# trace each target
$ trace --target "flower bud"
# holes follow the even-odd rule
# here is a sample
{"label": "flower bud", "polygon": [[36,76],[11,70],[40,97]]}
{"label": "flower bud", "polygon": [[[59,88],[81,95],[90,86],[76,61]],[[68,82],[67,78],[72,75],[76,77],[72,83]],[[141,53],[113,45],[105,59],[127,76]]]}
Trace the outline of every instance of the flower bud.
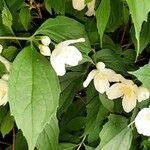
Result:
{"label": "flower bud", "polygon": [[42,55],[46,56],[50,56],[51,54],[50,48],[48,46],[40,44],[39,46],[40,52]]}
{"label": "flower bud", "polygon": [[42,36],[41,39],[41,43],[46,46],[47,46],[51,43],[51,39],[47,36]]}
{"label": "flower bud", "polygon": [[142,86],[141,85],[138,89],[138,101],[140,102],[149,98],[150,96],[150,91],[146,88]]}

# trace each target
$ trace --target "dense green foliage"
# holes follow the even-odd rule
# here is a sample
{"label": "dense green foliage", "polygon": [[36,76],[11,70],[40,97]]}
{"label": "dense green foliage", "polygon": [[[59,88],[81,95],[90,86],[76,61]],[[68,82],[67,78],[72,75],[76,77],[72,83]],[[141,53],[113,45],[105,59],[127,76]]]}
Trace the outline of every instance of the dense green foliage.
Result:
{"label": "dense green foliage", "polygon": [[[1,55],[12,63],[10,74],[8,92],[8,103],[4,106],[0,106],[0,149],[11,150],[32,150],[36,149],[41,150],[81,150],[79,149],[92,150],[146,150],[150,149],[150,141],[148,137],[138,134],[134,124],[128,127],[142,108],[149,106],[149,99],[137,103],[136,107],[129,113],[125,112],[122,107],[121,98],[114,100],[110,100],[105,93],[103,94],[97,92],[92,81],[87,88],[83,88],[83,83],[90,71],[94,69],[96,64],[100,61],[105,63],[106,67],[111,69],[118,73],[131,80],[139,86],[142,85],[150,90],[150,65],[149,61],[150,57],[150,0],[96,0],[95,7],[95,15],[89,16],[85,14],[87,10],[87,6],[83,10],[79,11],[73,9],[72,0],[0,0],[0,44],[4,47]],[[44,57],[40,52],[39,47],[41,35],[48,36],[51,40],[50,48],[52,52],[57,44],[63,41],[73,39],[85,38],[85,42],[81,42],[73,45],[82,53],[83,58],[78,65],[66,68],[67,72],[64,76],[58,77],[51,65],[49,57]],[[8,72],[3,63],[0,63],[0,76]],[[88,4],[92,0],[84,0]]]}

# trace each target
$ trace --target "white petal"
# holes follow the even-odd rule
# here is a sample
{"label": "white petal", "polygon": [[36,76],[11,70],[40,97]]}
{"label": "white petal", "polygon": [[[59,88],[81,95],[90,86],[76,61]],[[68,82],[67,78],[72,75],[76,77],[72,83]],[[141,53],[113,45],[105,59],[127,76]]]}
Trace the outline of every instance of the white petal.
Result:
{"label": "white petal", "polygon": [[129,97],[125,95],[123,96],[122,103],[123,109],[126,111],[124,112],[130,113],[128,112],[132,111],[133,108],[135,108],[137,99],[137,97],[133,92],[132,95]]}
{"label": "white petal", "polygon": [[58,43],[64,45],[62,46],[67,46],[71,44],[83,42],[85,42],[85,38],[78,38],[80,39],[71,40],[67,40],[60,43]]}
{"label": "white petal", "polygon": [[92,70],[88,75],[86,79],[83,83],[83,87],[87,87],[94,77],[98,71],[95,69],[96,70]]}
{"label": "white petal", "polygon": [[87,16],[90,16],[95,15],[95,4],[96,0],[93,0],[87,4],[88,10],[86,13]]}
{"label": "white petal", "polygon": [[106,96],[107,95],[109,99],[115,99],[121,97],[123,94],[121,90],[119,89],[122,87],[122,83],[115,83],[117,84],[113,84],[106,92]]}
{"label": "white petal", "polygon": [[150,96],[150,91],[146,88],[142,86],[140,88],[139,86],[137,93],[138,91],[138,101],[140,102],[149,98]]}
{"label": "white petal", "polygon": [[137,129],[138,133],[148,136],[150,136],[150,108],[145,108],[141,110],[137,115],[135,119],[135,125]]}
{"label": "white petal", "polygon": [[79,64],[77,63],[82,60],[82,55],[80,51],[74,46],[67,46],[65,50],[66,52],[67,54],[68,52],[65,62],[65,64],[67,64],[71,66],[75,66]]}
{"label": "white petal", "polygon": [[84,0],[72,0],[72,2],[73,8],[79,11],[83,10],[84,9],[86,5],[84,4]]}
{"label": "white petal", "polygon": [[118,77],[119,81],[125,84],[131,84],[131,85],[135,83],[131,80],[125,79],[121,74],[117,74],[117,79]]}
{"label": "white petal", "polygon": [[6,104],[8,100],[8,95],[7,97],[8,91],[8,82],[2,79],[0,79],[0,105],[5,105]]}
{"label": "white petal", "polygon": [[52,54],[50,59],[52,66],[56,72],[56,73],[58,76],[62,76],[66,73],[65,66],[65,62],[64,61],[66,57],[64,52],[63,54],[63,49],[62,49],[58,47],[55,47],[57,48],[53,50]]}
{"label": "white petal", "polygon": [[9,75],[8,74],[4,74],[2,77],[3,80],[8,81],[9,79]]}
{"label": "white petal", "polygon": [[40,52],[42,55],[46,56],[50,56],[51,54],[50,48],[48,46],[40,44],[39,46]]}
{"label": "white petal", "polygon": [[106,74],[109,81],[110,82],[119,82],[119,80],[118,76],[116,72],[110,69],[105,68],[103,72]]}
{"label": "white petal", "polygon": [[41,39],[41,43],[46,46],[47,46],[51,43],[51,39],[47,36],[42,36]]}
{"label": "white petal", "polygon": [[3,47],[0,43],[0,53],[2,53]]}
{"label": "white petal", "polygon": [[106,91],[107,91],[110,85],[107,79],[100,79],[102,78],[98,76],[100,76],[100,74],[96,74],[94,78],[94,85],[97,91],[102,94]]}
{"label": "white petal", "polygon": [[11,63],[6,59],[0,55],[0,60],[5,66],[8,72],[10,72],[11,67]]}

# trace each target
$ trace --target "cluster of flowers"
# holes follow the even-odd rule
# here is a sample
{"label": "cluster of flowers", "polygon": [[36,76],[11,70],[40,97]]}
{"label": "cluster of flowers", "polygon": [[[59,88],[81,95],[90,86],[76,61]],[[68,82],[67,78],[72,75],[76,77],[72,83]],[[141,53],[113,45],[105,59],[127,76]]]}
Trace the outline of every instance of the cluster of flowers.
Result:
{"label": "cluster of flowers", "polygon": [[[92,80],[94,80],[94,84],[95,88],[98,92],[102,94],[106,92],[106,94],[110,100],[116,99],[120,97],[122,98],[122,105],[124,110],[128,113],[134,109],[132,108],[136,107],[137,100],[139,102],[140,102],[149,98],[150,97],[150,93],[148,89],[142,86],[138,87],[132,80],[125,79],[121,74],[118,74],[114,71],[108,68],[106,68],[105,64],[102,62],[98,62],[96,65],[96,69],[92,70],[88,75],[86,79],[83,84],[83,87],[87,87]],[[70,45],[78,42],[83,42],[86,40],[83,38],[79,38],[81,39],[63,41],[58,44],[52,52],[47,52],[48,48],[45,48],[39,47],[42,54],[46,56],[51,56],[50,59],[52,66],[56,72],[57,76],[63,76],[66,72],[65,65],[74,66],[78,65],[79,61],[83,60],[82,59],[82,55],[80,51],[74,46]],[[149,136],[150,134],[150,108],[145,108],[140,111],[135,119],[135,125],[139,133],[145,135]],[[48,42],[45,40],[51,41],[48,37],[44,37],[40,40],[43,44]]]}

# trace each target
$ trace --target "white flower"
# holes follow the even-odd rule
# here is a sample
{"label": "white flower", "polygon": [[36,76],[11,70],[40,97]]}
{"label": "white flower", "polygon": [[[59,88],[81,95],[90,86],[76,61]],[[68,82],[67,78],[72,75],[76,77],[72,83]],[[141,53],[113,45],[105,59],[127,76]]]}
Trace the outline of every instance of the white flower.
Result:
{"label": "white flower", "polygon": [[150,91],[146,88],[142,86],[141,85],[138,89],[138,101],[140,102],[149,98],[150,96]]}
{"label": "white flower", "polygon": [[49,46],[50,42],[51,44],[51,39],[47,36],[42,36],[41,39],[41,43],[46,46]]}
{"label": "white flower", "polygon": [[93,0],[87,4],[88,10],[86,13],[87,16],[90,16],[95,15],[95,4],[96,0]]}
{"label": "white flower", "polygon": [[83,60],[82,59],[82,55],[80,51],[74,46],[70,46],[70,44],[72,44],[80,42],[85,42],[85,39],[83,38],[79,38],[81,39],[71,40],[64,41],[58,44],[53,51],[51,55],[50,61],[51,61],[52,66],[56,72],[58,74],[56,75],[62,76],[66,73],[65,64],[67,65],[74,66],[78,65],[79,61]]}
{"label": "white flower", "polygon": [[97,91],[102,94],[110,87],[110,83],[108,82],[119,82],[119,79],[116,73],[114,73],[116,72],[110,69],[106,68],[105,69],[105,64],[102,62],[98,62],[96,66],[98,68],[93,70],[89,73],[89,74],[86,80],[84,81],[83,86],[86,87],[88,86],[92,79],[94,79],[94,85]]}
{"label": "white flower", "polygon": [[11,67],[11,63],[6,59],[2,56],[0,54],[0,62],[2,62],[5,66],[8,72],[10,72]]}
{"label": "white flower", "polygon": [[139,134],[142,134],[146,136],[150,136],[150,108],[143,108],[137,115],[135,119],[135,125]]}
{"label": "white flower", "polygon": [[[72,2],[73,8],[79,11],[83,10],[85,8],[86,4],[85,5],[85,0],[72,0]],[[92,0],[91,2],[87,3],[88,12],[87,10],[86,14],[88,16],[96,15],[95,14],[95,4],[96,0]]]}
{"label": "white flower", "polygon": [[126,112],[130,112],[136,105],[136,101],[138,100],[137,91],[138,93],[138,88],[136,84],[134,84],[132,80],[128,80],[124,78],[120,75],[118,75],[119,79],[122,83],[116,83],[111,86],[106,92],[107,95],[109,99],[115,99],[120,97],[124,98],[122,100],[122,104],[123,108]]}
{"label": "white flower", "polygon": [[73,8],[79,11],[83,10],[84,9],[86,5],[85,6],[84,0],[72,0],[72,2]]}
{"label": "white flower", "polygon": [[7,78],[8,80],[8,75],[3,75],[1,79],[0,80],[0,105],[5,105],[7,103],[8,99],[8,82]]}
{"label": "white flower", "polygon": [[46,56],[50,56],[51,55],[51,51],[49,47],[45,45],[40,44],[39,46],[40,52],[42,55]]}

